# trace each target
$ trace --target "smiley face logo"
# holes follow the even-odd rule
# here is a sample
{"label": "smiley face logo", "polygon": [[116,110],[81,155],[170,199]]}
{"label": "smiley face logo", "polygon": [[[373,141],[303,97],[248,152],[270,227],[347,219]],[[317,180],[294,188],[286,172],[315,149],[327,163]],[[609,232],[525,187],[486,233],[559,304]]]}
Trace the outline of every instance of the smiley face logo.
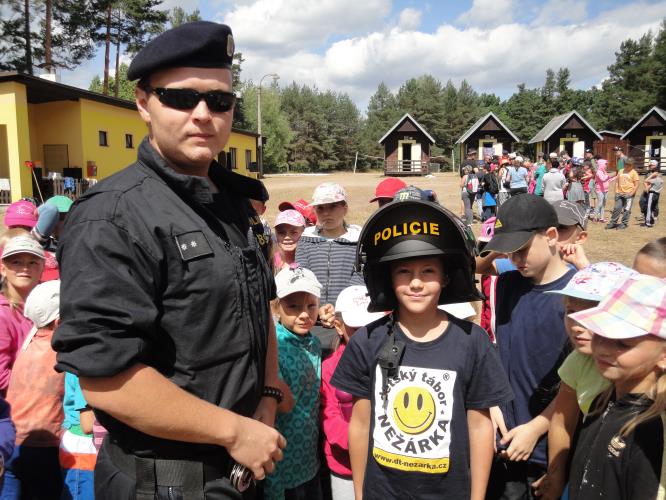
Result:
{"label": "smiley face logo", "polygon": [[427,389],[419,387],[408,387],[401,390],[396,396],[394,403],[394,415],[396,424],[401,431],[407,434],[419,434],[427,430],[433,423],[435,416],[435,404],[434,399]]}

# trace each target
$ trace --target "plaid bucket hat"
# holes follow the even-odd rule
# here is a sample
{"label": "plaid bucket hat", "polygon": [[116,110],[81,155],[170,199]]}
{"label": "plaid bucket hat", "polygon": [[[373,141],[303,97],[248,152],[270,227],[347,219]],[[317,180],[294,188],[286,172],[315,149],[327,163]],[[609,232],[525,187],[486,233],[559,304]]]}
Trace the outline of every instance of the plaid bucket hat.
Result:
{"label": "plaid bucket hat", "polygon": [[651,276],[638,274],[629,278],[609,295],[596,307],[569,315],[574,320],[595,333],[606,338],[617,339],[632,338],[650,334],[666,340],[666,279],[661,279]]}

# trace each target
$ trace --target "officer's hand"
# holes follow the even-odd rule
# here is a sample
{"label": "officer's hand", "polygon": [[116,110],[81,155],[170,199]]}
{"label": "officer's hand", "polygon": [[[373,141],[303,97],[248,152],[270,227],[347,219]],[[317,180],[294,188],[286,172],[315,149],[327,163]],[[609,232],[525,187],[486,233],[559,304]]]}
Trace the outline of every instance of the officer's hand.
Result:
{"label": "officer's hand", "polygon": [[286,447],[286,439],[274,429],[256,420],[237,415],[238,419],[235,430],[235,438],[227,449],[231,456],[240,464],[245,466],[253,472],[255,479],[260,480],[264,479],[265,475],[274,471],[276,462],[283,459],[282,449]]}
{"label": "officer's hand", "polygon": [[327,328],[333,328],[334,324],[335,316],[335,310],[334,305],[330,303],[320,307],[319,314],[319,318],[323,326]]}

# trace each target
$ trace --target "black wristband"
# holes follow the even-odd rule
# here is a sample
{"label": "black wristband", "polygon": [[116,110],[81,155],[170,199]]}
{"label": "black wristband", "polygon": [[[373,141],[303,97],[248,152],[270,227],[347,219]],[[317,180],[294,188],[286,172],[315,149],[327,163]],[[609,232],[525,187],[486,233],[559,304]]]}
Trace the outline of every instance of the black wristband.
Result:
{"label": "black wristband", "polygon": [[279,405],[282,401],[284,396],[282,391],[278,388],[269,386],[265,386],[263,389],[262,394],[263,397],[269,397],[274,398]]}

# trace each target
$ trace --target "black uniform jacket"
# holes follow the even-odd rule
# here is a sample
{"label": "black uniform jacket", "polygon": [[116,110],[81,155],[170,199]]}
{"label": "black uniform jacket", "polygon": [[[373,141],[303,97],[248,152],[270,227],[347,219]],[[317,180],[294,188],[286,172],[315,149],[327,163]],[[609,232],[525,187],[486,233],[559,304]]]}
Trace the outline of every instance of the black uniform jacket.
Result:
{"label": "black uniform jacket", "polygon": [[[139,149],[138,162],[97,184],[74,204],[67,220],[58,251],[61,273],[61,322],[52,343],[58,353],[56,369],[88,377],[110,377],[140,363],[152,366],[177,385],[204,400],[247,416],[255,411],[263,386],[269,316],[268,302],[274,295],[274,280],[258,243],[263,242],[261,224],[245,195],[249,181],[213,162],[208,173],[221,192],[212,196],[206,178],[177,174],[145,139]],[[199,456],[215,447],[180,443],[153,438],[128,427],[108,415],[97,411],[98,420],[126,451],[169,457]]]}

